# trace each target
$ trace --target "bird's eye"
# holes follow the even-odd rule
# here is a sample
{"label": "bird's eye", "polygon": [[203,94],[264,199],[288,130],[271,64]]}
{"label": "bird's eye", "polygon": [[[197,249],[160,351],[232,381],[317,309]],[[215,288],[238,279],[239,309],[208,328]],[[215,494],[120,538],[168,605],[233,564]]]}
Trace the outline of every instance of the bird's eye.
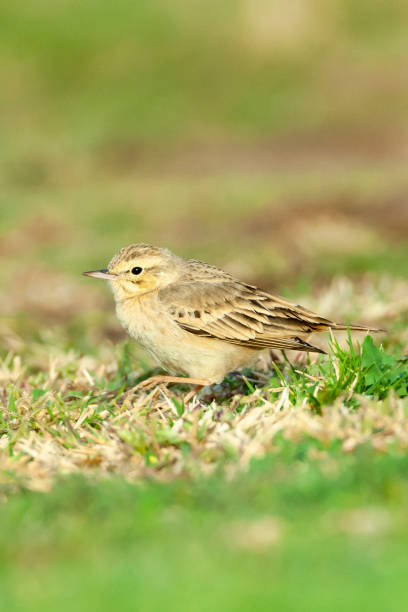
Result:
{"label": "bird's eye", "polygon": [[137,267],[133,267],[131,271],[132,274],[137,275],[141,274],[143,270],[143,268],[136,266]]}

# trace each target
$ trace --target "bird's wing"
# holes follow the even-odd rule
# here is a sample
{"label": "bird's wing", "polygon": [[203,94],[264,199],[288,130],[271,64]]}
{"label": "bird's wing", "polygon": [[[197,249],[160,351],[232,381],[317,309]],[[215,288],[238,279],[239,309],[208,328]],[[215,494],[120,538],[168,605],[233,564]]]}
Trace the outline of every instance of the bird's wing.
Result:
{"label": "bird's wing", "polygon": [[301,339],[314,331],[327,329],[335,324],[281,298],[259,290],[255,287],[229,279],[225,279],[220,282],[195,281],[171,284],[160,291],[158,295],[162,305],[178,325],[188,332],[204,337],[215,338],[234,344],[260,350],[266,347],[319,352],[324,352]]}

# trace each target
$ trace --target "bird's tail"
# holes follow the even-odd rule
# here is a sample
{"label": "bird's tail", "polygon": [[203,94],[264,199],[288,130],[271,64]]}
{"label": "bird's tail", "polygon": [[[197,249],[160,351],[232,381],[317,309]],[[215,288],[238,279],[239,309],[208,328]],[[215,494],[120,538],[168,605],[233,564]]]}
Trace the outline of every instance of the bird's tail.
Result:
{"label": "bird's tail", "polygon": [[359,325],[355,325],[341,324],[335,323],[329,325],[330,329],[335,330],[365,331],[366,332],[385,332],[386,330],[369,326]]}

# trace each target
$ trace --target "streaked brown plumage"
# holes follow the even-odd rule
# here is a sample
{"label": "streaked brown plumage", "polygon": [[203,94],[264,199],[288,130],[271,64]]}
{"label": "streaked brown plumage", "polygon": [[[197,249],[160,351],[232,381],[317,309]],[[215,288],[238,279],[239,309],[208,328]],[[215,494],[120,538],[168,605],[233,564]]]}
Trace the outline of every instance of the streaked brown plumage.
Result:
{"label": "streaked brown plumage", "polygon": [[301,306],[240,281],[218,268],[196,260],[180,258],[166,249],[143,244],[134,244],[122,249],[111,261],[107,270],[88,272],[83,274],[109,280],[114,293],[118,317],[129,333],[153,355],[160,365],[173,374],[183,373],[201,384],[221,381],[228,372],[251,362],[259,351],[266,348],[288,349],[324,353],[305,340],[310,333],[329,329],[367,331],[366,326],[339,324],[319,316]]}

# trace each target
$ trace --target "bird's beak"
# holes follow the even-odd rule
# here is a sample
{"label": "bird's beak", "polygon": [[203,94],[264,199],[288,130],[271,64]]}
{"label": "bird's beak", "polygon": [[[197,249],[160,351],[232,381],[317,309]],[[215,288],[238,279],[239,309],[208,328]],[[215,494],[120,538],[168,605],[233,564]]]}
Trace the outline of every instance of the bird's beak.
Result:
{"label": "bird's beak", "polygon": [[90,277],[108,280],[115,280],[117,279],[117,275],[109,273],[107,269],[100,269],[102,270],[98,270],[83,272],[82,274]]}

